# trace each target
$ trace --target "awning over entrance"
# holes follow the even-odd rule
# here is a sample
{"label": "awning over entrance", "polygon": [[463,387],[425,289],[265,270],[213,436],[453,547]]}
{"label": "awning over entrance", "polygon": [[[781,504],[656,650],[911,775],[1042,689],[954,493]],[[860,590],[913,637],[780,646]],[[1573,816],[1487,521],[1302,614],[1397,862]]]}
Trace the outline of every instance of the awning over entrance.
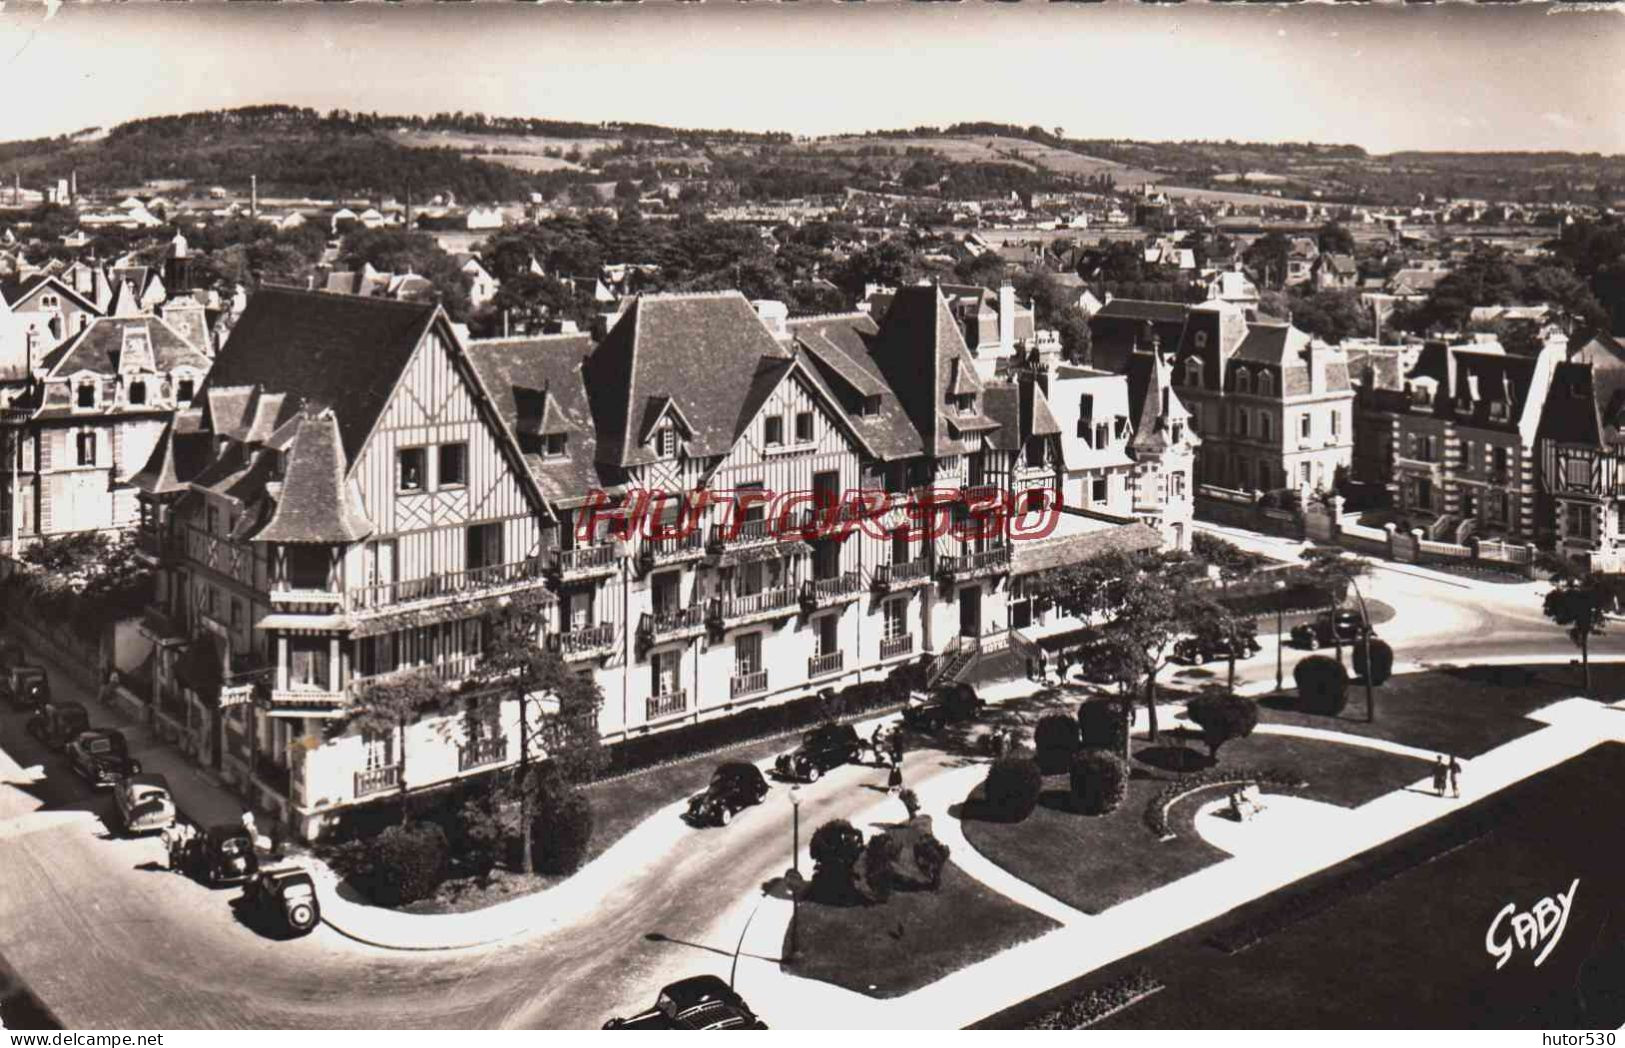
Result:
{"label": "awning over entrance", "polygon": [[1125,553],[1156,548],[1161,545],[1161,537],[1151,528],[1140,522],[1125,524],[1104,524],[1085,530],[1072,530],[1067,534],[1060,534],[1075,519],[1063,514],[1054,534],[1044,539],[1012,542],[1011,575],[1026,575],[1085,562],[1109,552]]}

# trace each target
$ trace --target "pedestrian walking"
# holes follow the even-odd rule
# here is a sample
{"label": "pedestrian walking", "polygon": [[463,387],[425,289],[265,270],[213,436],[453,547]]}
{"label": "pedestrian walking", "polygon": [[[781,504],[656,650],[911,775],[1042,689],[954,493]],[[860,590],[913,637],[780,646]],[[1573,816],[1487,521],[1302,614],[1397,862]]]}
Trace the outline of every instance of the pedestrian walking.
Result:
{"label": "pedestrian walking", "polygon": [[886,729],[885,724],[878,724],[871,735],[870,744],[876,766],[884,765],[886,761],[885,737]]}
{"label": "pedestrian walking", "polygon": [[257,843],[258,839],[258,835],[256,821],[254,814],[251,810],[245,812],[241,820],[244,829],[251,839],[251,843]]}
{"label": "pedestrian walking", "polygon": [[177,819],[171,826],[164,830],[162,836],[168,852],[168,861],[171,872],[184,873],[185,869],[188,846],[194,835],[190,825]]}
{"label": "pedestrian walking", "polygon": [[1460,798],[1459,781],[1462,768],[1457,759],[1452,754],[1447,767],[1449,784],[1452,796],[1456,798]]}
{"label": "pedestrian walking", "polygon": [[1433,784],[1436,794],[1442,798],[1445,794],[1448,771],[1443,755],[1437,755],[1433,771]]}
{"label": "pedestrian walking", "polygon": [[888,793],[894,796],[899,796],[902,790],[903,782],[901,763],[893,763],[888,779]]}
{"label": "pedestrian walking", "polygon": [[890,746],[893,765],[901,766],[904,750],[904,742],[902,726],[898,725],[890,735]]}

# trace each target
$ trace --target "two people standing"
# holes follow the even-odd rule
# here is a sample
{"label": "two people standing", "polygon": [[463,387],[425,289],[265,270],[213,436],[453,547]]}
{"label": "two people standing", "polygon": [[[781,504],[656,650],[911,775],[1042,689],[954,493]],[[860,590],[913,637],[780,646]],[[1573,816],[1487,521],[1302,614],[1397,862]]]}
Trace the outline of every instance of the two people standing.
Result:
{"label": "two people standing", "polygon": [[1459,782],[1462,766],[1452,754],[1447,763],[1444,755],[1437,755],[1433,770],[1433,785],[1437,796],[1444,797],[1447,786],[1452,797],[1460,798]]}

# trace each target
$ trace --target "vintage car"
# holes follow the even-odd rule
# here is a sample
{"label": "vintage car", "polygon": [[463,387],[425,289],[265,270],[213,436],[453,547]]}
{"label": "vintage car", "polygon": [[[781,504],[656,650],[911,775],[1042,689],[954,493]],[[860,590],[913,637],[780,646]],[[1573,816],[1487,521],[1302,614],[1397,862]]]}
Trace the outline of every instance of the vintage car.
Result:
{"label": "vintage car", "polygon": [[210,887],[244,883],[258,872],[258,859],[251,836],[239,822],[212,826],[189,841],[182,862],[182,867],[188,875]]}
{"label": "vintage car", "polygon": [[972,720],[979,716],[985,704],[977,695],[974,688],[968,684],[959,682],[934,688],[923,700],[912,701],[903,709],[903,722],[909,726],[924,731],[938,730],[949,724]]}
{"label": "vintage car", "polygon": [[37,709],[50,701],[51,693],[48,675],[43,667],[17,662],[6,667],[0,673],[0,689],[13,704],[26,708]]}
{"label": "vintage car", "polygon": [[130,757],[126,740],[122,732],[110,729],[93,728],[81,732],[67,744],[66,753],[73,768],[93,785],[111,787],[124,777],[139,772],[141,768],[140,762]]}
{"label": "vintage car", "polygon": [[799,748],[790,753],[780,755],[775,762],[775,773],[785,778],[815,782],[826,771],[849,762],[858,762],[861,744],[854,728],[850,725],[830,723],[820,726],[806,733]]}
{"label": "vintage car", "polygon": [[663,987],[652,1009],[627,1018],[615,1018],[605,1023],[604,1029],[717,1030],[748,1029],[763,1030],[768,1028],[729,985],[715,975],[703,975],[680,980]]}
{"label": "vintage car", "polygon": [[769,791],[768,783],[756,765],[744,762],[727,762],[716,768],[705,792],[690,799],[687,815],[688,820],[697,825],[727,825],[738,811],[761,802]]}
{"label": "vintage car", "polygon": [[242,906],[246,914],[262,925],[274,927],[288,935],[300,936],[310,933],[320,920],[320,907],[312,877],[303,867],[292,866],[260,871],[244,883]]}
{"label": "vintage car", "polygon": [[[1293,646],[1313,649],[1331,645],[1338,641],[1349,644],[1361,636],[1363,629],[1361,616],[1353,610],[1344,609],[1334,612],[1323,612],[1311,622],[1293,627],[1289,635]],[[1374,629],[1370,635],[1375,636]]]}
{"label": "vintage car", "polygon": [[1244,659],[1261,651],[1261,645],[1256,638],[1256,627],[1239,627],[1234,635],[1205,638],[1193,636],[1182,637],[1174,643],[1173,660],[1188,665],[1196,665],[1229,658],[1232,654],[1237,659]]}
{"label": "vintage car", "polygon": [[50,748],[61,750],[81,733],[91,728],[88,712],[82,703],[65,701],[48,701],[27,722],[27,731]]}
{"label": "vintage car", "polygon": [[117,825],[127,834],[141,834],[165,830],[175,825],[176,811],[168,782],[162,775],[136,772],[118,781],[114,787],[114,808]]}

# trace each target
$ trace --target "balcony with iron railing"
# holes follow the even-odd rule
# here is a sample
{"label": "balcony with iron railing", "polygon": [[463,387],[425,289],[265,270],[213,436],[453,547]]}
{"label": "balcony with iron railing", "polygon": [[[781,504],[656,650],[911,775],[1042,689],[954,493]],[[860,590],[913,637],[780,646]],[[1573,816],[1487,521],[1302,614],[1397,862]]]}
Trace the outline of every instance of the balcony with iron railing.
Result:
{"label": "balcony with iron railing", "polygon": [[885,660],[911,655],[914,650],[914,638],[912,634],[903,634],[892,637],[882,638],[879,649],[880,659]]}
{"label": "balcony with iron railing", "polygon": [[730,679],[730,697],[735,700],[765,693],[768,691],[769,678],[767,668],[737,674]]}
{"label": "balcony with iron railing", "polygon": [[652,720],[682,714],[688,709],[687,694],[686,690],[678,690],[649,697],[646,702],[646,720]]}
{"label": "balcony with iron railing", "polygon": [[940,554],[937,559],[937,572],[940,577],[950,580],[960,580],[1005,573],[1009,570],[1011,551],[1009,545],[998,545],[983,550],[971,551],[960,554]]}
{"label": "balcony with iron railing", "polygon": [[783,515],[737,521],[725,521],[712,525],[707,543],[707,552],[712,555],[782,543],[800,543],[814,536],[821,520],[818,510],[810,505]]}
{"label": "balcony with iron railing", "polygon": [[873,587],[882,591],[888,591],[929,584],[931,575],[931,567],[929,558],[923,557],[914,560],[900,563],[879,564],[875,567],[872,580]]}
{"label": "balcony with iron railing", "polygon": [[613,652],[616,642],[616,629],[613,623],[606,623],[576,628],[549,635],[548,643],[565,661],[605,657]]}
{"label": "balcony with iron railing", "polygon": [[799,606],[799,588],[792,585],[765,590],[757,593],[715,598],[710,601],[707,611],[707,622],[714,627],[729,627],[793,614]]}
{"label": "balcony with iron railing", "polygon": [[804,580],[800,600],[805,610],[827,607],[857,599],[863,591],[861,572],[848,571],[830,578]]}
{"label": "balcony with iron railing", "polygon": [[678,563],[704,555],[706,551],[704,536],[698,527],[694,527],[677,536],[646,538],[639,549],[639,568],[645,572],[657,567]]}
{"label": "balcony with iron railing", "polygon": [[459,771],[464,772],[477,768],[506,762],[508,754],[508,740],[506,736],[494,736],[468,740],[458,745],[458,759]]}
{"label": "balcony with iron railing", "polygon": [[352,674],[350,688],[351,692],[358,692],[370,686],[419,672],[426,672],[443,683],[454,684],[467,679],[473,675],[480,662],[479,654],[462,654],[448,657],[439,661],[417,665],[407,665],[384,671],[372,673],[357,672]]}
{"label": "balcony with iron railing", "polygon": [[354,773],[354,792],[357,799],[399,788],[401,783],[402,767],[397,763]]}
{"label": "balcony with iron railing", "polygon": [[808,660],[808,674],[809,678],[829,675],[841,672],[844,668],[844,652],[839,650],[825,654],[811,656]]}
{"label": "balcony with iron railing", "polygon": [[549,552],[548,574],[556,581],[575,581],[614,574],[619,568],[621,548],[617,543],[597,543],[568,549],[554,549]]}
{"label": "balcony with iron railing", "polygon": [[460,598],[497,595],[503,592],[529,588],[539,589],[545,574],[543,559],[527,558],[521,561],[435,574],[414,580],[377,583],[353,588],[348,593],[348,608],[357,613],[388,611],[433,602],[448,602]]}
{"label": "balcony with iron railing", "polygon": [[705,608],[703,604],[695,604],[686,608],[643,614],[638,629],[639,642],[646,646],[696,635],[705,630]]}

